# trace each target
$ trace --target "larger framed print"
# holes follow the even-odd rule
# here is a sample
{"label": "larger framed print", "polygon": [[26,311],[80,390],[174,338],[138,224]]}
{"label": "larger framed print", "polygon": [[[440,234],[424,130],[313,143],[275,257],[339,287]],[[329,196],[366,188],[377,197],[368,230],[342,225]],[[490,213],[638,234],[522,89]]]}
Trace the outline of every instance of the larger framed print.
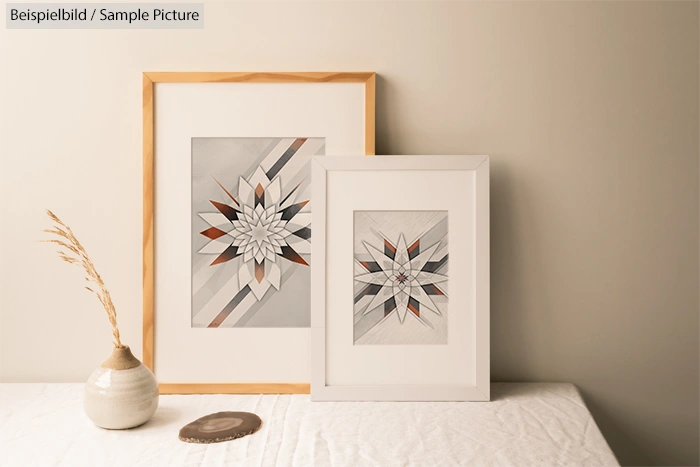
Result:
{"label": "larger framed print", "polygon": [[373,155],[375,73],[173,73],[155,72],[143,74],[144,153],[143,312],[143,361],[156,375],[161,393],[308,393],[310,376],[310,271],[312,262],[311,241],[314,235],[311,158],[328,154]]}
{"label": "larger framed print", "polygon": [[314,266],[312,273],[312,399],[317,400],[440,401],[488,401],[490,396],[489,331],[489,161],[487,156],[386,156],[371,158],[329,157],[313,157],[313,185],[317,226],[312,239]]}

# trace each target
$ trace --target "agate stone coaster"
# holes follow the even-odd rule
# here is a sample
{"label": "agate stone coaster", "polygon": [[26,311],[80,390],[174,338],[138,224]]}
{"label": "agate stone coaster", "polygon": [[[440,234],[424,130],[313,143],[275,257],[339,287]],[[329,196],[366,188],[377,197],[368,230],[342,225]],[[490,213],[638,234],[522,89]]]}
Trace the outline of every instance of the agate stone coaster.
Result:
{"label": "agate stone coaster", "polygon": [[206,444],[228,441],[254,433],[261,427],[262,421],[257,415],[247,412],[218,412],[200,418],[184,426],[179,433],[179,439],[184,442]]}

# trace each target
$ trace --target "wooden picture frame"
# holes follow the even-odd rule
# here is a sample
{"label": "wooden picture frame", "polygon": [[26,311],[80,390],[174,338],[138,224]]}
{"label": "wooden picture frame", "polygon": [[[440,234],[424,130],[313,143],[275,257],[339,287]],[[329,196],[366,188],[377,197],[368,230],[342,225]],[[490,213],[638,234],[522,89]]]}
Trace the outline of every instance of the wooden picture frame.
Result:
{"label": "wooden picture frame", "polygon": [[[155,111],[155,87],[159,83],[364,83],[364,122],[365,138],[364,143],[365,155],[375,155],[375,73],[371,72],[145,72],[142,77],[143,83],[143,354],[142,359],[144,364],[156,374],[154,338],[156,321],[155,314],[154,225],[154,171],[156,118]],[[269,393],[302,394],[310,393],[310,386],[307,382],[251,383],[195,383],[161,382],[159,388],[162,394],[225,393],[233,394],[256,393],[265,394]]]}
{"label": "wooden picture frame", "polygon": [[[386,156],[374,158],[346,158],[330,156],[312,158],[312,180],[318,224],[326,228],[316,230],[312,239],[313,268],[312,273],[312,400],[324,401],[489,401],[490,394],[489,156]],[[409,323],[426,333],[442,332],[443,342],[429,342],[412,330],[403,342],[391,341]],[[441,287],[434,295],[442,295],[444,309],[431,313],[435,305],[423,289]],[[444,216],[440,228],[430,231],[431,226],[421,220],[432,214]],[[380,213],[395,216],[383,224],[361,223],[379,217]],[[410,290],[402,311],[398,305],[403,288],[396,281]],[[384,330],[374,333],[371,340],[357,340],[358,326],[363,328],[363,339],[384,325]],[[356,186],[373,187],[349,194]],[[359,233],[358,224],[372,233]],[[358,324],[366,317],[371,320],[376,319],[368,324]],[[359,259],[357,251],[363,250],[367,257]],[[425,327],[415,323],[434,320]]]}

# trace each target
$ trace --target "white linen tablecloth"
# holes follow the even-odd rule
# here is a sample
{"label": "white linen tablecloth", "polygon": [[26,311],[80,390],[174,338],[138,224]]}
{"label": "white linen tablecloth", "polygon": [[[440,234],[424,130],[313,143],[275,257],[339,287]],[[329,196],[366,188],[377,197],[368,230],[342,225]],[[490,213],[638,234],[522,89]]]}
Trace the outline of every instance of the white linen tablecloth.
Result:
{"label": "white linen tablecloth", "polygon": [[[311,402],[307,395],[161,395],[159,409],[148,423],[135,429],[119,431],[103,430],[93,425],[82,410],[83,384],[0,384],[0,466],[15,467],[181,466],[353,466],[516,466],[520,467],[587,466],[615,466],[619,465],[574,385],[554,383],[493,383],[491,402]],[[179,429],[185,424],[209,413],[226,410],[255,412],[264,422],[258,433],[237,440],[210,445],[188,444],[178,440]]]}

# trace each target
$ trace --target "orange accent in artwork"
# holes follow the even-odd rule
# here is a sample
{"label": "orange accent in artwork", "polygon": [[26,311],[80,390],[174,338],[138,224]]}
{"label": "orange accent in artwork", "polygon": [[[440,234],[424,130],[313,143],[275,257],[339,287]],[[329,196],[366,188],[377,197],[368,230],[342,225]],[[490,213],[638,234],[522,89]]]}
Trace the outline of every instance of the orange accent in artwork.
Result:
{"label": "orange accent in artwork", "polygon": [[420,239],[418,239],[409,247],[408,248],[408,253],[411,253],[415,248],[419,246],[420,242]]}
{"label": "orange accent in artwork", "polygon": [[237,219],[237,215],[239,211],[232,207],[227,204],[222,203],[212,200],[209,201],[225,216],[231,221]]}
{"label": "orange accent in artwork", "polygon": [[215,178],[213,177],[216,182],[222,189],[232,200],[235,204],[240,206],[240,205],[233,195]]}
{"label": "orange accent in artwork", "polygon": [[385,247],[389,249],[392,253],[396,253],[396,249],[389,241],[385,239],[384,242]]}
{"label": "orange accent in artwork", "polygon": [[289,147],[295,150],[297,150],[306,142],[308,138],[298,138],[292,143],[293,144]]}
{"label": "orange accent in artwork", "polygon": [[444,293],[434,284],[430,284],[430,286],[437,294],[438,295],[444,295]]}
{"label": "orange accent in artwork", "polygon": [[238,251],[237,247],[231,245],[218,256],[210,265],[211,266],[226,262],[238,256]]}
{"label": "orange accent in artwork", "polygon": [[255,190],[255,194],[257,198],[262,198],[264,194],[264,189],[260,183],[256,186]]}
{"label": "orange accent in artwork", "polygon": [[228,314],[225,310],[221,312],[220,312],[212,322],[208,325],[207,324],[207,328],[217,328],[222,324],[224,320],[228,315],[229,313]]}
{"label": "orange accent in artwork", "polygon": [[219,238],[227,233],[215,227],[211,227],[199,233],[201,234],[212,240]]}
{"label": "orange accent in artwork", "polygon": [[255,260],[255,277],[258,283],[261,283],[264,278],[264,260],[263,263],[259,263]]}
{"label": "orange accent in artwork", "polygon": [[282,257],[290,261],[300,264],[308,266],[308,263],[292,248],[288,246],[282,246]]}
{"label": "orange accent in artwork", "polygon": [[418,309],[413,306],[413,305],[409,303],[407,307],[408,307],[408,309],[418,317],[420,317],[420,313]]}
{"label": "orange accent in artwork", "polygon": [[364,261],[359,263],[369,271],[370,270],[370,266],[369,266],[368,262],[367,262]]}

